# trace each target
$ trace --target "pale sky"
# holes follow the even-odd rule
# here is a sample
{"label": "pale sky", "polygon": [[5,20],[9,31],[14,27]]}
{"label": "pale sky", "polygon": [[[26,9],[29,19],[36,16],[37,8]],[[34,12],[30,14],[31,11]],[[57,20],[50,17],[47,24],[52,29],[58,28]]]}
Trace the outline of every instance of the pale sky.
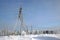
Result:
{"label": "pale sky", "polygon": [[34,29],[35,27],[35,29],[38,28],[44,28],[42,29],[53,27],[60,27],[60,0],[0,0],[0,28],[3,28],[5,25],[11,28],[16,24],[16,20],[19,12],[20,5],[22,5],[22,11],[24,22],[25,24],[29,26],[32,25]]}

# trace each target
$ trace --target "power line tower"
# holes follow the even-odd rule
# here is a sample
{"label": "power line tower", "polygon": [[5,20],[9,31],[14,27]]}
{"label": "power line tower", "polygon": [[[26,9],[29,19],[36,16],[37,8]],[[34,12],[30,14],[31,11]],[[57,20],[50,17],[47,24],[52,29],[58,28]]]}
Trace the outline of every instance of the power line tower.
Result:
{"label": "power line tower", "polygon": [[25,32],[27,31],[26,24],[24,24],[22,12],[22,7],[20,7],[18,17],[18,19],[15,26],[13,30],[15,31],[15,30],[19,23],[19,33],[21,36],[22,31],[26,31]]}

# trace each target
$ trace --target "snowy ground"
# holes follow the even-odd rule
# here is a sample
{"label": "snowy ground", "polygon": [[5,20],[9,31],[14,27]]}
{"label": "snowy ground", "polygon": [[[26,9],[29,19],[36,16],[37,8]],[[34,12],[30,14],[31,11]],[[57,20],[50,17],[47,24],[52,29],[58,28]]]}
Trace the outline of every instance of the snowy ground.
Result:
{"label": "snowy ground", "polygon": [[31,37],[43,36],[53,37],[60,38],[60,34],[42,34],[38,35],[27,35],[21,36],[17,35],[16,37],[16,35],[4,36],[0,36],[0,40],[33,40],[33,38]]}

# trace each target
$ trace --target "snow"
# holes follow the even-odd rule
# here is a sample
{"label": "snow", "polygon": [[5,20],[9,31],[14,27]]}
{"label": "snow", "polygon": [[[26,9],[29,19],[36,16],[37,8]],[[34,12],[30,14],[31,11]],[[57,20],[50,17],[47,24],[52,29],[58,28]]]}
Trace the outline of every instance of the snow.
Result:
{"label": "snow", "polygon": [[0,40],[36,40],[34,39],[33,38],[33,37],[42,36],[46,36],[59,38],[59,37],[54,34],[42,34],[38,35],[26,35],[22,36],[16,35],[4,36],[0,36]]}
{"label": "snow", "polygon": [[28,37],[18,36],[2,36],[1,35],[0,40],[30,40],[32,39]]}

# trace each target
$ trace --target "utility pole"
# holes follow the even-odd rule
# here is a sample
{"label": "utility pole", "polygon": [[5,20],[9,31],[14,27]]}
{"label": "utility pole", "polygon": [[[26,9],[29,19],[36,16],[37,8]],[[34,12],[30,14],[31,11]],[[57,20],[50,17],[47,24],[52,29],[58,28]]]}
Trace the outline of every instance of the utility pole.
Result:
{"label": "utility pole", "polygon": [[32,27],[31,25],[31,27],[31,35],[33,30]]}

